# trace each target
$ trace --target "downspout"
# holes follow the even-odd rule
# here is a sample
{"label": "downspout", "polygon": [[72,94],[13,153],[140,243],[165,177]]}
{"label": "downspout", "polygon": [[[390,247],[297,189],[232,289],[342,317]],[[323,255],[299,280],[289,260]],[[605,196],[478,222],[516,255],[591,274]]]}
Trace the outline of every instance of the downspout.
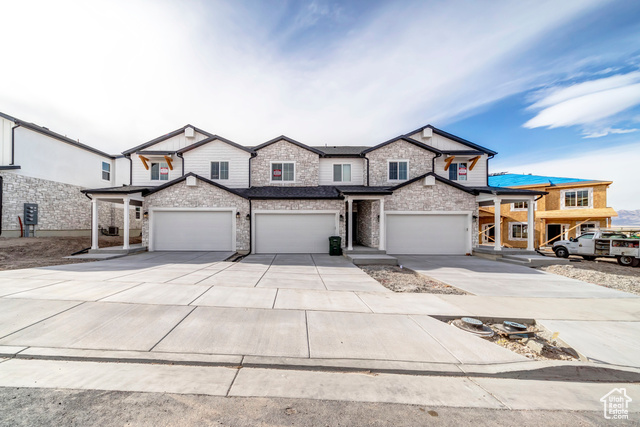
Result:
{"label": "downspout", "polygon": [[369,162],[369,158],[368,158],[365,153],[363,156],[366,161],[367,177],[367,187],[370,186],[370,179]]}
{"label": "downspout", "polygon": [[19,123],[15,125],[17,126],[12,127],[11,134],[11,152],[12,150],[11,157],[11,161],[10,165],[14,165],[15,159],[15,129],[21,126]]}
{"label": "downspout", "polygon": [[185,170],[185,162],[182,153],[176,152],[177,158],[178,156],[181,160],[181,167],[182,171],[181,172],[181,176],[184,176]]}
{"label": "downspout", "polygon": [[249,173],[248,187],[251,188],[251,164],[252,164],[251,160],[257,156],[257,153],[253,152],[248,160],[249,164],[248,175]]}
{"label": "downspout", "polygon": [[489,172],[489,160],[495,157],[495,154],[490,154],[487,159],[486,172],[486,186],[489,186],[488,180]]}
{"label": "downspout", "polygon": [[442,156],[442,153],[435,153],[435,155],[432,159],[432,170],[431,172],[435,174],[435,159]]}
{"label": "downspout", "polygon": [[128,154],[124,156],[129,160],[130,164],[130,184],[128,185],[132,185],[132,168],[133,170],[132,163],[131,154]]}
{"label": "downspout", "polygon": [[249,197],[249,251],[248,255],[252,255],[252,217],[252,201]]}

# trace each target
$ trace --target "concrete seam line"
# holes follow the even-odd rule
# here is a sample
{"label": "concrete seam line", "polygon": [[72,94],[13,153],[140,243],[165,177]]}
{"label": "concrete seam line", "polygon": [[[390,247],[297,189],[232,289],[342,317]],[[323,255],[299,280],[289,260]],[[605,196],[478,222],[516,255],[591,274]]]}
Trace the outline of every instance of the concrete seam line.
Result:
{"label": "concrete seam line", "polygon": [[148,350],[150,352],[163,340],[174,330],[197,308],[198,307],[193,307],[183,318],[166,333],[161,339]]}
{"label": "concrete seam line", "polygon": [[[432,337],[441,347],[455,358],[460,364],[464,363],[456,356],[439,340],[436,337],[429,333],[427,329],[426,329],[418,322],[413,318],[413,315],[407,315],[414,323],[428,335]],[[435,319],[433,320],[440,321],[436,319]],[[427,316],[430,317],[432,316]]]}
{"label": "concrete seam line", "polygon": [[328,290],[328,288],[325,283],[322,276],[319,271],[314,256],[313,258],[313,254],[310,254],[311,258],[317,273],[326,290]]}
{"label": "concrete seam line", "polygon": [[[270,263],[268,268],[265,271],[260,277],[256,283],[253,287],[256,288],[258,284],[264,277],[271,267],[277,256],[278,255],[274,255]],[[274,302],[275,304],[275,301]]]}
{"label": "concrete seam line", "polygon": [[[242,361],[241,362],[241,366],[240,366],[236,368],[236,372],[231,382],[225,395],[225,397],[229,397],[230,392],[236,380],[239,373],[242,368]],[[244,355],[243,358],[242,360],[244,359]]]}
{"label": "concrete seam line", "polygon": [[358,292],[353,292],[357,297],[371,312],[371,313],[375,313],[373,309],[362,299]]}
{"label": "concrete seam line", "polygon": [[276,288],[276,292],[274,298],[273,303],[271,308],[274,309],[275,307],[276,301],[278,296],[279,290],[279,288]]}
{"label": "concrete seam line", "polygon": [[[43,288],[70,281],[68,280],[63,280],[49,284],[36,287],[30,289],[24,290],[19,291],[3,295],[0,296],[2,298],[14,295],[21,293],[28,292],[34,290]],[[27,278],[23,280],[37,280],[35,279]],[[36,279],[39,280],[45,280],[43,279]]]}
{"label": "concrete seam line", "polygon": [[311,359],[310,343],[309,324],[308,318],[308,314],[307,310],[304,311],[305,315],[305,320],[306,330],[307,340],[308,354],[308,358]]}
{"label": "concrete seam line", "polygon": [[110,294],[99,299],[95,300],[95,302],[102,302],[102,300],[121,293],[132,289],[136,287],[138,287],[147,282],[141,282],[132,286],[119,291],[112,294]]}
{"label": "concrete seam line", "polygon": [[506,408],[510,410],[514,410],[510,406],[501,400],[494,394],[481,385],[475,381],[470,377],[467,376],[466,378],[481,389],[483,390],[491,396],[502,405]]}
{"label": "concrete seam line", "polygon": [[213,285],[210,285],[205,291],[200,294],[194,299],[189,303],[186,305],[189,306],[192,304],[206,293],[213,288]]}
{"label": "concrete seam line", "polygon": [[61,311],[54,314],[38,321],[19,329],[12,332],[6,335],[2,336],[0,336],[0,339],[3,339],[20,331],[30,327],[47,320],[53,317],[63,313],[79,306],[83,304],[85,304],[85,302],[80,302],[80,303]]}

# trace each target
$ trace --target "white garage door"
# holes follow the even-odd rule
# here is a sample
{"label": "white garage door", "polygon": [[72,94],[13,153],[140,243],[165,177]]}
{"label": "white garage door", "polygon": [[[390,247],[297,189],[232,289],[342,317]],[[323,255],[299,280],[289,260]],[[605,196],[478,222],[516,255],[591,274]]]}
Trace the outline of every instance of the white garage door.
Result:
{"label": "white garage door", "polygon": [[329,253],[329,237],[336,234],[336,213],[319,213],[307,214],[295,213],[277,214],[255,213],[255,237],[256,253]]}
{"label": "white garage door", "polygon": [[386,214],[386,248],[388,253],[395,254],[462,255],[467,252],[470,243],[469,222],[469,215],[439,214]]}
{"label": "white garage door", "polygon": [[233,213],[229,211],[154,211],[152,215],[152,250],[201,251],[226,251],[233,250]]}

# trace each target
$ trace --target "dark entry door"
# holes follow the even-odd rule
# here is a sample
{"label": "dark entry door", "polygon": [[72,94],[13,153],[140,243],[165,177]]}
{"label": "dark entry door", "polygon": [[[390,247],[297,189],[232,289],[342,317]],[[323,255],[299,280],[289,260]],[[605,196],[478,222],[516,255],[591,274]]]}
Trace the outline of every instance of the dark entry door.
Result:
{"label": "dark entry door", "polygon": [[552,239],[546,244],[552,245],[554,242],[562,239],[562,226],[559,224],[548,224],[547,227],[547,239]]}

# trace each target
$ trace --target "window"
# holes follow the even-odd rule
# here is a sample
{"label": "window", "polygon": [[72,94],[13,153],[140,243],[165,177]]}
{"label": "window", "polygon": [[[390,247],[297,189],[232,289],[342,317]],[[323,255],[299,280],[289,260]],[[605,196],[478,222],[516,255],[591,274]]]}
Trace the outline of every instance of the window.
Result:
{"label": "window", "polygon": [[598,229],[599,228],[597,224],[595,223],[585,223],[580,225],[578,231],[578,235],[581,235],[587,233],[592,232]]}
{"label": "window", "polygon": [[573,190],[564,192],[564,206],[569,208],[574,207],[590,207],[590,189],[585,189],[583,190]]}
{"label": "window", "polygon": [[510,240],[524,240],[528,238],[528,228],[527,224],[521,223],[511,223],[510,228]]}
{"label": "window", "polygon": [[513,202],[511,211],[526,210],[528,209],[528,202],[526,201],[522,201],[520,202]]}
{"label": "window", "polygon": [[295,181],[295,164],[291,162],[289,163],[280,162],[276,163],[271,163],[271,181],[282,182],[280,181],[291,182]]}
{"label": "window", "polygon": [[588,234],[583,234],[578,237],[578,239],[584,239],[582,240],[588,239],[590,239],[589,240],[594,238],[594,234],[592,233],[586,233]]}
{"label": "window", "polygon": [[333,182],[351,182],[351,164],[333,164]]}
{"label": "window", "polygon": [[460,163],[452,163],[449,168],[449,179],[453,181],[467,181],[467,162],[462,162]]}
{"label": "window", "polygon": [[211,162],[211,180],[229,180],[229,161],[221,161],[219,162]]}
{"label": "window", "polygon": [[135,219],[140,219],[141,217],[141,208],[140,206],[136,206],[135,209]]}
{"label": "window", "polygon": [[151,172],[151,180],[155,180],[166,181],[169,179],[169,170],[167,162],[160,162],[158,163],[152,163],[150,168]]}
{"label": "window", "polygon": [[408,180],[408,161],[390,161],[388,164],[388,181],[395,180]]}
{"label": "window", "polygon": [[106,162],[102,162],[102,179],[108,181],[110,181],[110,164]]}

